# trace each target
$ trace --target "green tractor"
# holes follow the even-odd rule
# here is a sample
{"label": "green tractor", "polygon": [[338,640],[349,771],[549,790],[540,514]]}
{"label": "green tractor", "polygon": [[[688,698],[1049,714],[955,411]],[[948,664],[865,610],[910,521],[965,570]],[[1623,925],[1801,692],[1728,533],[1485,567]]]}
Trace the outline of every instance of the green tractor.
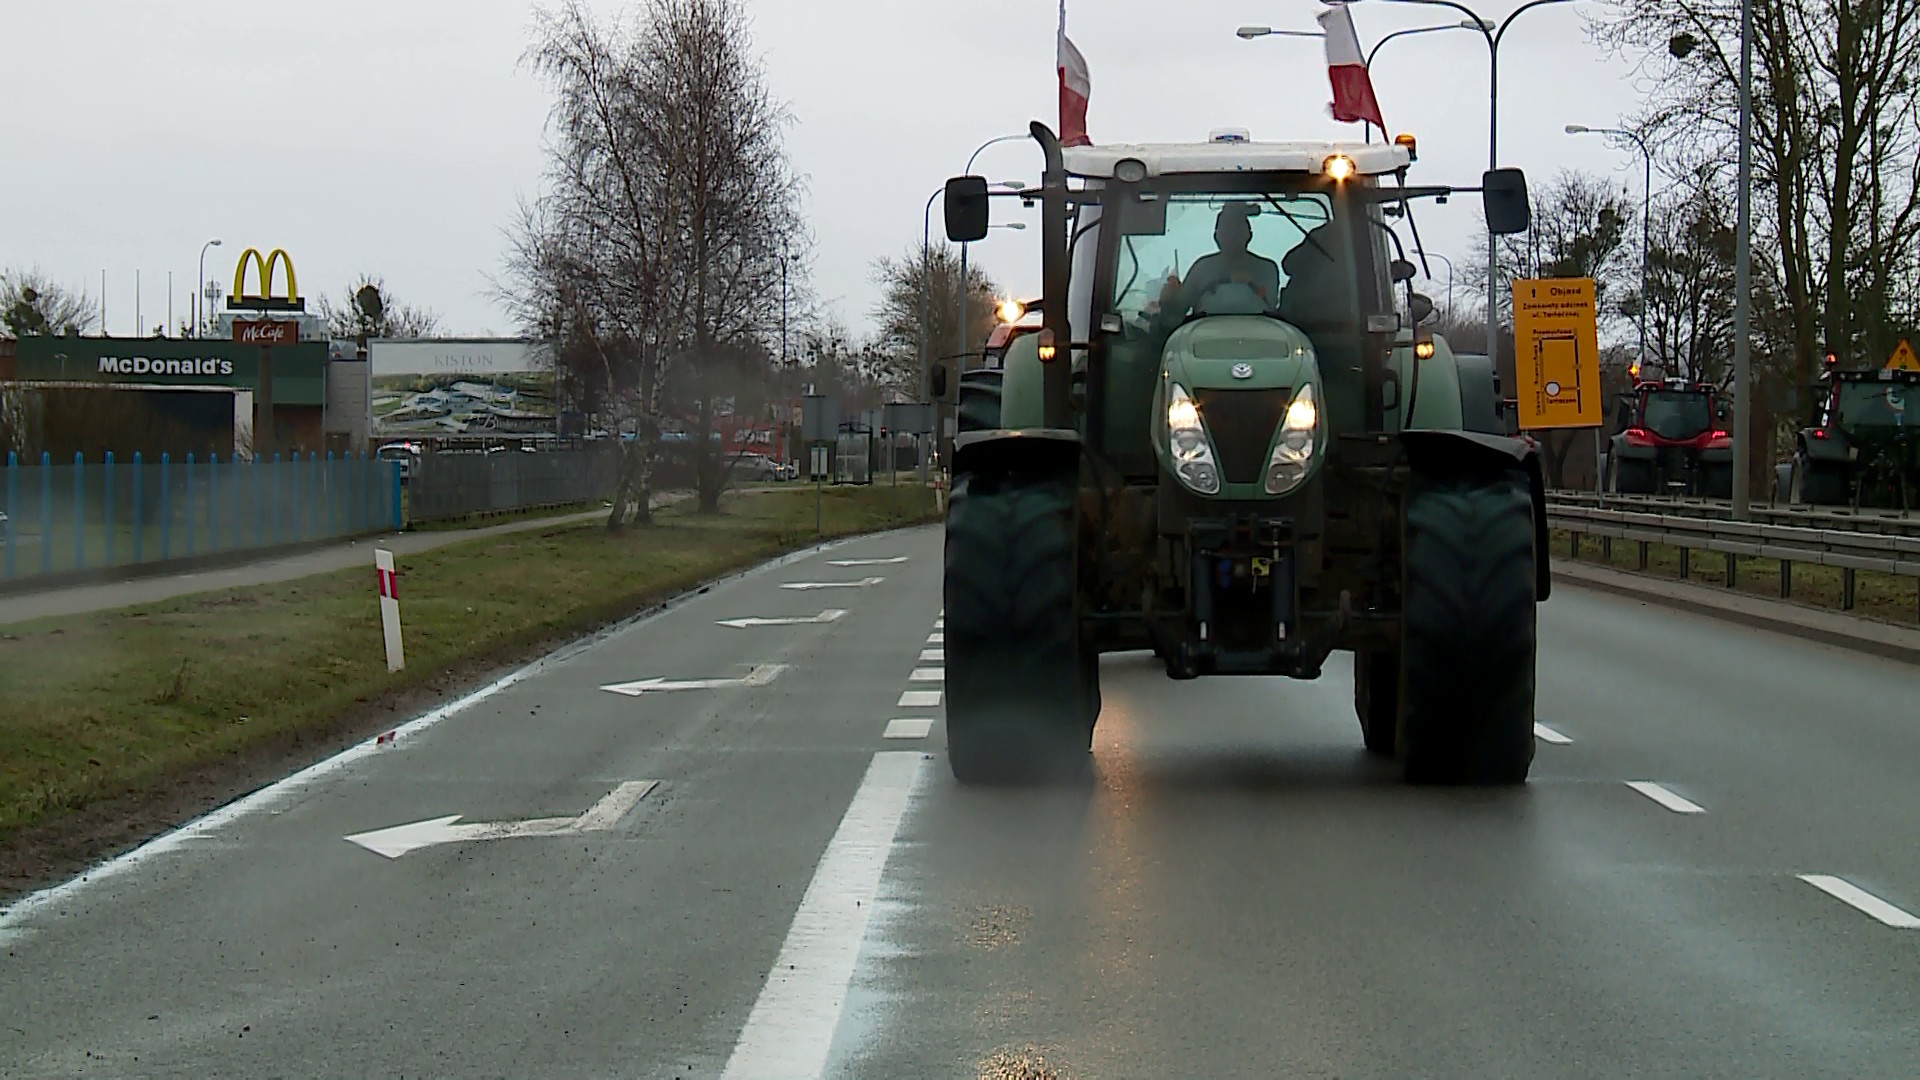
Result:
{"label": "green tractor", "polygon": [[[949,765],[962,784],[1042,781],[1086,773],[1100,702],[1100,653],[1152,649],[1175,680],[1215,675],[1316,677],[1335,648],[1354,653],[1355,702],[1366,749],[1397,760],[1409,782],[1523,783],[1533,757],[1536,603],[1549,594],[1544,487],[1536,451],[1504,431],[1494,371],[1485,357],[1460,357],[1418,327],[1433,305],[1414,291],[1398,228],[1412,229],[1411,201],[1453,195],[1455,188],[1406,186],[1413,144],[1254,143],[1236,137],[1202,143],[1063,148],[1043,123],[1031,128],[1046,161],[1041,187],[1019,194],[1043,208],[1043,329],[1011,342],[992,400],[973,400],[964,380],[946,526],[945,663]],[[1524,177],[1515,170],[1492,170],[1479,189],[1489,222],[1502,235],[1528,227]],[[956,177],[946,190],[947,231],[956,242],[984,236],[991,197],[981,177]]]}
{"label": "green tractor", "polygon": [[1819,381],[1812,386],[1813,414],[1808,425],[1796,434],[1795,456],[1788,477],[1789,500],[1795,505],[1846,505],[1910,510],[1920,506],[1920,373],[1894,369],[1839,371],[1831,354]]}

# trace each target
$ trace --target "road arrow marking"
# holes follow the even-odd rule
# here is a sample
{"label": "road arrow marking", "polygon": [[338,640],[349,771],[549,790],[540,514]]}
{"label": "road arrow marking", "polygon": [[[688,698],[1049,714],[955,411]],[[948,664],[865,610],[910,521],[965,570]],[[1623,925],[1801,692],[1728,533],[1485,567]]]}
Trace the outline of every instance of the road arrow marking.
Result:
{"label": "road arrow marking", "polygon": [[523,837],[571,835],[610,830],[647,794],[656,786],[657,780],[625,781],[581,815],[571,818],[543,818],[501,822],[460,822],[461,815],[451,815],[348,836],[344,839],[389,859],[396,859],[412,851],[435,845]]}
{"label": "road arrow marking", "polygon": [[804,617],[784,617],[768,618],[752,617],[717,621],[717,625],[738,628],[823,624],[834,622],[848,614],[845,610],[827,609],[816,616]]}
{"label": "road arrow marking", "polygon": [[746,676],[738,678],[726,678],[672,681],[659,677],[618,684],[602,685],[601,690],[631,697],[639,697],[649,692],[663,692],[764,686],[774,681],[788,666],[783,664],[756,665]]}
{"label": "road arrow marking", "polygon": [[908,556],[896,556],[887,558],[864,558],[833,560],[829,561],[829,565],[840,567],[853,567],[902,564],[908,561]]}
{"label": "road arrow marking", "polygon": [[782,584],[780,588],[792,590],[812,590],[836,588],[863,588],[882,583],[886,578],[877,576],[870,576],[862,579],[850,581],[818,582],[799,582]]}

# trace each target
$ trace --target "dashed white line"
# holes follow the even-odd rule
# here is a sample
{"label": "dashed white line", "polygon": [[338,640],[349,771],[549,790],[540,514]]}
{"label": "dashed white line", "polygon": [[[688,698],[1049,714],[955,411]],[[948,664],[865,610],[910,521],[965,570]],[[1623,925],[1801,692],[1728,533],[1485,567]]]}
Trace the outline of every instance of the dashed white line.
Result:
{"label": "dashed white line", "polygon": [[909,677],[909,681],[916,682],[944,682],[943,668],[935,667],[929,668],[915,668]]}
{"label": "dashed white line", "polygon": [[822,1076],[852,980],[881,881],[903,817],[928,758],[917,750],[876,753],[838,828],[822,856],[779,953],[735,1045],[723,1075],[728,1080],[781,1080]]}
{"label": "dashed white line", "polygon": [[944,634],[937,631],[929,635],[927,639],[927,644],[944,644]]}
{"label": "dashed white line", "polygon": [[883,734],[883,738],[892,739],[914,739],[926,737],[929,733],[933,722],[931,718],[896,718],[889,722]]}
{"label": "dashed white line", "polygon": [[936,619],[934,626],[935,630],[940,630],[944,629],[944,617]]}
{"label": "dashed white line", "polygon": [[1801,874],[1799,878],[1888,926],[1899,929],[1920,929],[1920,918],[1877,897],[1841,878],[1829,875]]}
{"label": "dashed white line", "polygon": [[929,662],[942,663],[944,659],[944,648],[928,648],[922,650],[919,656],[919,660],[923,662]]}
{"label": "dashed white line", "polygon": [[1644,795],[1653,801],[1676,813],[1687,814],[1698,814],[1705,813],[1705,809],[1697,804],[1675,793],[1658,783],[1649,781],[1627,781],[1626,786]]}
{"label": "dashed white line", "polygon": [[1556,745],[1571,745],[1572,739],[1560,732],[1544,724],[1536,722],[1533,729],[1536,737],[1542,741]]}
{"label": "dashed white line", "polygon": [[939,707],[942,695],[942,691],[912,690],[902,691],[896,707]]}

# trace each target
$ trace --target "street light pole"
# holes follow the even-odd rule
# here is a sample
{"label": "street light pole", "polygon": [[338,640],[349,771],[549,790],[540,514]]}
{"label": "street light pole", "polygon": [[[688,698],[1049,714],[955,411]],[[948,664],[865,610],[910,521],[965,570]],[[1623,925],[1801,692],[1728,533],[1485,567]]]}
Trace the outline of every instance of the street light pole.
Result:
{"label": "street light pole", "polygon": [[919,346],[919,370],[917,398],[923,401],[929,398],[928,376],[929,296],[932,289],[930,255],[930,213],[933,202],[944,194],[944,186],[935,190],[929,197],[923,211],[923,233],[921,299]]}
{"label": "street light pole", "polygon": [[1750,320],[1751,264],[1750,254],[1752,146],[1751,125],[1752,101],[1752,0],[1741,0],[1737,219],[1736,226],[1734,341],[1735,391],[1734,470],[1732,492],[1732,516],[1740,521],[1748,518],[1751,491],[1750,460],[1751,451]]}
{"label": "street light pole", "polygon": [[[1378,40],[1366,54],[1365,65],[1370,72],[1373,60],[1378,51],[1389,41],[1399,37],[1440,31],[1460,29],[1476,30],[1484,33],[1491,25],[1475,19],[1476,20],[1463,20],[1457,23],[1435,25],[1403,29],[1388,33]],[[1363,138],[1370,144],[1372,124],[1368,121],[1363,121]],[[1387,134],[1383,129],[1383,141]]]}
{"label": "street light pole", "polygon": [[1593,128],[1570,123],[1564,130],[1571,135],[1590,133],[1617,136],[1631,140],[1637,145],[1643,157],[1645,167],[1642,210],[1643,238],[1640,274],[1640,305],[1638,359],[1641,365],[1646,364],[1648,344],[1648,273],[1650,249],[1650,215],[1652,158],[1650,149],[1642,136],[1632,131],[1616,128]]}
{"label": "street light pole", "polygon": [[1454,267],[1449,257],[1438,253],[1425,252],[1423,257],[1436,258],[1443,262],[1449,270],[1447,292],[1447,308],[1449,319],[1451,319],[1454,294]]}
{"label": "street light pole", "polygon": [[[965,357],[969,351],[967,339],[968,273],[968,244],[964,241],[961,245],[959,323],[959,346],[956,351],[960,371],[965,371]],[[1027,140],[1030,136],[1024,134],[1000,136],[990,139],[983,143],[969,156],[963,175],[972,175],[974,163],[981,152],[993,145],[1001,143]],[[998,186],[1016,188],[1020,185],[1004,184]]]}
{"label": "street light pole", "polygon": [[205,291],[204,259],[207,249],[213,246],[221,246],[222,240],[217,237],[206,242],[200,250],[196,284],[194,337],[198,339],[202,336],[203,330],[202,310],[199,295]]}
{"label": "street light pole", "polygon": [[[1572,2],[1572,0],[1531,0],[1514,10],[1497,26],[1457,0],[1381,0],[1381,2],[1441,6],[1461,12],[1482,35],[1489,48],[1489,122],[1488,171],[1498,169],[1498,50],[1506,32],[1518,17],[1531,9],[1552,4]],[[1498,237],[1488,230],[1488,273],[1486,303],[1487,354],[1496,371],[1498,367],[1498,296],[1499,288]]]}

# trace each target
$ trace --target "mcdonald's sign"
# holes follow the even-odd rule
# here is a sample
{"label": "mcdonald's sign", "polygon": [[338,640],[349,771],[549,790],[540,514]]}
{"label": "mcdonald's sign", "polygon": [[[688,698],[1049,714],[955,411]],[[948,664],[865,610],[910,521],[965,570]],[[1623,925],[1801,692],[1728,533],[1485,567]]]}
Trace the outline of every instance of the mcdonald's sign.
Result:
{"label": "mcdonald's sign", "polygon": [[[305,311],[304,302],[298,291],[297,279],[291,258],[283,249],[277,248],[263,258],[257,248],[249,247],[243,251],[236,266],[233,284],[227,303],[228,308],[261,311]],[[287,287],[285,296],[276,298],[272,295],[278,266],[283,260],[286,265]],[[247,293],[245,286],[247,268],[250,261],[257,267],[260,289],[259,293]]]}

